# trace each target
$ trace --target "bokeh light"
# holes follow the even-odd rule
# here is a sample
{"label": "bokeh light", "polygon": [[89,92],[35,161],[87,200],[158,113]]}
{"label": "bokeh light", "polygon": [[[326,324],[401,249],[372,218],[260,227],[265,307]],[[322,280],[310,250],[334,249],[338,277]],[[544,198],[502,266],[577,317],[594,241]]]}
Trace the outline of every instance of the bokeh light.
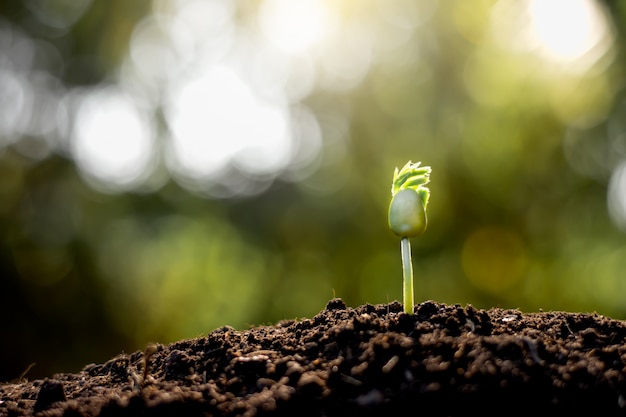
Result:
{"label": "bokeh light", "polygon": [[[573,1],[555,0],[528,0],[522,1],[500,0],[493,12],[495,35],[502,47],[516,49],[520,51],[530,51],[537,54],[553,65],[559,65],[562,72],[584,73],[588,70],[609,51],[613,38],[613,34],[602,6],[596,0],[577,0]],[[567,13],[562,12],[566,9]]]}
{"label": "bokeh light", "polygon": [[[590,0],[565,1],[561,0],[532,0],[529,4],[529,10],[531,21],[531,40],[537,43],[542,53],[551,59],[572,64],[584,57],[589,61],[582,64],[587,68],[606,51],[609,44],[605,39],[609,36],[606,18],[596,1]],[[564,8],[568,9],[567,13],[563,13]]]}
{"label": "bokeh light", "polygon": [[272,44],[285,51],[292,54],[303,53],[327,36],[331,35],[334,28],[336,18],[332,13],[328,4],[322,0],[267,0],[261,3],[259,14],[259,23],[264,34]]}
{"label": "bokeh light", "polygon": [[626,231],[626,162],[622,162],[614,171],[609,182],[608,195],[608,209],[613,221],[621,230]]}
{"label": "bokeh light", "polygon": [[48,0],[28,0],[24,2],[26,5],[41,22],[56,30],[56,34],[69,30],[87,10],[91,4],[91,0]]}
{"label": "bokeh light", "polygon": [[71,144],[72,153],[85,178],[98,188],[131,189],[139,184],[150,172],[154,149],[151,123],[139,109],[132,98],[112,87],[88,92],[80,99]]}
{"label": "bokeh light", "polygon": [[[523,277],[527,263],[527,257],[523,240],[512,231],[496,227],[486,227],[473,232],[465,241],[462,252],[462,265],[465,273],[472,284],[486,291],[498,293],[509,288]],[[489,258],[489,262],[484,261]]]}
{"label": "bokeh light", "polygon": [[166,117],[172,132],[172,169],[189,177],[209,180],[217,178],[228,165],[232,164],[251,174],[261,175],[280,171],[289,161],[291,141],[287,123],[288,112],[284,106],[265,101],[255,95],[251,90],[232,69],[226,66],[216,66],[209,69],[196,79],[187,79],[179,85],[173,86],[166,113]]}
{"label": "bokeh light", "polygon": [[23,77],[13,71],[3,68],[0,73],[0,89],[3,93],[0,97],[0,102],[3,110],[0,116],[0,136],[5,144],[13,141],[18,131],[22,131],[27,124],[29,109],[33,100],[32,93],[26,81]]}

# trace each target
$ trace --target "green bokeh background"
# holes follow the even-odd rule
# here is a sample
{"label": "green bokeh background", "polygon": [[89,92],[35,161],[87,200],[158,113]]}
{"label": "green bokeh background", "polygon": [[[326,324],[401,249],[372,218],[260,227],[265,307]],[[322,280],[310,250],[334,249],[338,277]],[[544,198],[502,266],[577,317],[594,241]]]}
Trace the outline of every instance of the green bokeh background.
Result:
{"label": "green bokeh background", "polygon": [[[364,78],[348,89],[316,87],[303,101],[319,120],[323,141],[318,157],[298,175],[278,175],[262,193],[221,198],[199,192],[159,169],[160,186],[123,190],[95,188],[66,152],[38,151],[46,140],[34,134],[6,134],[0,138],[0,382],[16,378],[35,361],[26,378],[46,377],[56,372],[75,372],[86,364],[145,347],[150,342],[165,343],[201,335],[225,324],[240,328],[317,314],[333,296],[342,297],[349,306],[402,300],[399,241],[386,225],[393,169],[411,159],[432,166],[428,232],[412,242],[417,303],[426,299],[485,308],[497,306],[527,311],[546,310],[591,311],[626,320],[626,218],[610,201],[625,201],[626,181],[619,173],[626,161],[626,124],[624,54],[625,8],[621,2],[593,2],[605,16],[612,44],[587,69],[574,71],[574,63],[556,63],[494,35],[494,18],[510,1],[402,1],[422,16],[405,42],[376,54]],[[1,2],[0,23],[5,28],[56,48],[55,60],[35,60],[31,71],[51,75],[67,88],[92,88],[108,80],[120,69],[136,24],[156,10],[155,1],[94,0],[64,31],[42,23],[41,13],[63,16],[66,1],[56,0],[46,9],[39,0]],[[378,38],[388,35],[373,1],[332,3],[345,22],[356,23]],[[239,27],[251,30],[260,2],[235,2]],[[19,54],[19,47],[3,37],[0,48],[5,55]],[[0,98],[5,114],[11,103]]]}

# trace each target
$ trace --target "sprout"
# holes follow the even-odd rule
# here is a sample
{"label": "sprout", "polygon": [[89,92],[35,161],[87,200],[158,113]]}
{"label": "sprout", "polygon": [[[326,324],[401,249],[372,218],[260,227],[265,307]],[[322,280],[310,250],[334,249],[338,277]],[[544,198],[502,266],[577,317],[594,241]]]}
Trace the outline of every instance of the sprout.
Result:
{"label": "sprout", "polygon": [[397,235],[401,237],[401,251],[403,271],[403,297],[404,311],[409,314],[413,314],[413,272],[411,260],[411,251],[409,238],[419,236],[426,230],[427,222],[426,209],[430,193],[429,189],[425,186],[430,180],[431,167],[425,166],[420,166],[420,162],[413,163],[409,161],[401,170],[395,169],[391,188],[392,197],[389,208],[388,219],[390,229]]}

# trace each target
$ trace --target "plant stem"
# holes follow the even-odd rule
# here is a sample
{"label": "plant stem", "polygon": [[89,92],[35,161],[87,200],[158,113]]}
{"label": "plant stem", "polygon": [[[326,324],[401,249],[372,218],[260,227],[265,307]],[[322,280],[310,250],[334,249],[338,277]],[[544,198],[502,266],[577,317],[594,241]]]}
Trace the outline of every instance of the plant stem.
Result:
{"label": "plant stem", "polygon": [[401,249],[403,273],[403,297],[404,311],[408,314],[413,314],[414,299],[413,296],[413,271],[411,257],[411,252],[410,241],[408,237],[402,237],[401,242]]}

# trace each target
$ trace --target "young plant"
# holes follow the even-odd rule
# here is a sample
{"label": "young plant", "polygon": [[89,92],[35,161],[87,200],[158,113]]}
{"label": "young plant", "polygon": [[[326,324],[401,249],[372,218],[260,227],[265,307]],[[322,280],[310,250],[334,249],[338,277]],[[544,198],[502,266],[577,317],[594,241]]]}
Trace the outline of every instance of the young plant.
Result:
{"label": "young plant", "polygon": [[409,160],[402,169],[395,168],[391,189],[392,197],[389,208],[388,219],[390,229],[397,235],[401,237],[401,250],[403,273],[403,297],[404,311],[409,314],[413,314],[413,272],[411,256],[410,238],[420,236],[426,230],[427,222],[426,209],[430,193],[429,189],[425,186],[430,180],[431,167],[425,166],[420,166],[420,162],[413,163]]}

